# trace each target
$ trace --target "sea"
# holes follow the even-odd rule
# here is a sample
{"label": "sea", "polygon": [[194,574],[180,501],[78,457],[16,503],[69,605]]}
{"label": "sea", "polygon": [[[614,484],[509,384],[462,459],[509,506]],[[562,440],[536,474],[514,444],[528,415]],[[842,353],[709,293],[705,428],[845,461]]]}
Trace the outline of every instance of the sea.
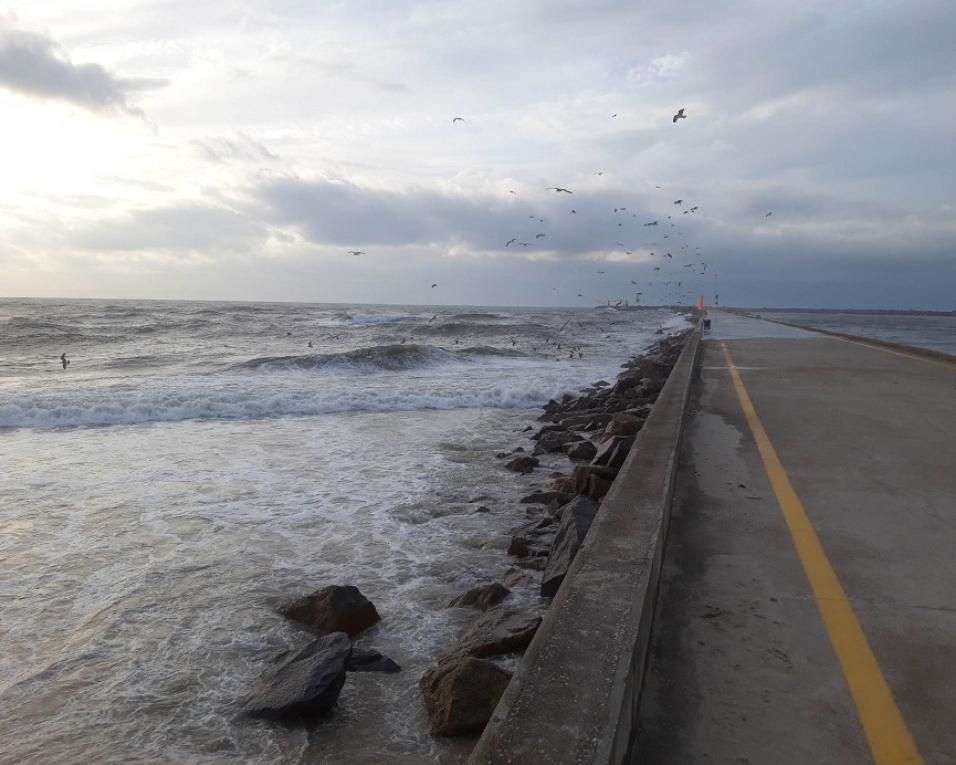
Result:
{"label": "sea", "polygon": [[[507,530],[527,519],[516,499],[547,477],[511,475],[494,455],[529,443],[523,431],[548,399],[615,375],[624,360],[644,350],[660,336],[688,327],[688,319],[669,310],[560,309],[260,303],[0,299],[0,741],[0,763],[21,765],[289,763],[461,762],[468,745],[431,738],[417,683],[475,614],[444,606],[474,584],[500,580],[507,568]],[[350,674],[335,710],[311,730],[251,720],[242,715],[242,698],[276,655],[306,645],[311,636],[278,614],[280,605],[327,584],[354,584],[375,603],[383,621],[359,637],[357,646],[381,651],[404,667],[399,675]]]}
{"label": "sea", "polygon": [[836,332],[892,342],[938,351],[956,356],[956,312],[947,313],[830,311],[776,311],[765,309],[757,312],[763,317]]}

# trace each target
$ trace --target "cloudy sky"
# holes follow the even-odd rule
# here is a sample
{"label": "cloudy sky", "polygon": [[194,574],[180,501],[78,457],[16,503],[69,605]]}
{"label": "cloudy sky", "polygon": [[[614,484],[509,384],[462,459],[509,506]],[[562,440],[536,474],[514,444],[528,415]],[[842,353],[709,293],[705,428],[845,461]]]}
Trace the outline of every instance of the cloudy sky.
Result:
{"label": "cloudy sky", "polygon": [[[949,0],[657,2],[540,0],[464,2],[377,0],[113,0],[0,2],[0,296],[37,296],[584,305],[641,294],[645,303],[719,293],[724,304],[755,305],[956,308],[956,6]],[[688,119],[671,122],[681,106]]]}

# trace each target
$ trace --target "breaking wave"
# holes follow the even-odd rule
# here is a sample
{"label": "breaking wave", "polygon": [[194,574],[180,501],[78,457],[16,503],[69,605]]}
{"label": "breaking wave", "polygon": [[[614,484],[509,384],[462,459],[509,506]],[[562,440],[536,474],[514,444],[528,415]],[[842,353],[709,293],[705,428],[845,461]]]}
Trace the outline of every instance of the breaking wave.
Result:
{"label": "breaking wave", "polygon": [[392,344],[357,349],[340,353],[281,356],[255,358],[226,367],[226,372],[249,371],[281,372],[291,370],[314,370],[341,369],[351,371],[398,371],[435,366],[445,364],[475,361],[485,358],[528,358],[526,354],[512,350],[480,346],[449,350],[429,345],[415,344]]}

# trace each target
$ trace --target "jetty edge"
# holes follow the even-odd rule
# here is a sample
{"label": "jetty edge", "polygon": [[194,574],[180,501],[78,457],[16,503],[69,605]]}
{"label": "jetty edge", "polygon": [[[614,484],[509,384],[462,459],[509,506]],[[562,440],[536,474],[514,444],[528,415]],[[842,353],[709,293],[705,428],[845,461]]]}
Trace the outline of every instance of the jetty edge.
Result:
{"label": "jetty edge", "polygon": [[700,352],[702,321],[698,320],[616,479],[612,485],[585,540],[515,674],[469,758],[470,765],[509,763],[619,763],[627,760],[636,726],[678,461],[690,392]]}

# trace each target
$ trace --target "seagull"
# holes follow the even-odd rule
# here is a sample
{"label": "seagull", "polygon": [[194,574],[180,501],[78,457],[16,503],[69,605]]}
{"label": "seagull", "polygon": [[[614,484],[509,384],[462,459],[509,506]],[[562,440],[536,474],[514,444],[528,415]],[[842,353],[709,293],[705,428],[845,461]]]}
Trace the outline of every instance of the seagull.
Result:
{"label": "seagull", "polygon": [[518,240],[515,238],[513,238],[507,242],[505,246],[507,247],[516,242]]}
{"label": "seagull", "polygon": [[464,118],[460,116],[455,116],[452,121],[453,125],[454,123],[459,121],[464,122]]}
{"label": "seagull", "polygon": [[673,117],[672,122],[676,124],[679,119],[686,119],[687,116],[684,113],[685,110],[682,106]]}
{"label": "seagull", "polygon": [[606,273],[605,271],[597,271],[598,274],[602,275]]}
{"label": "seagull", "polygon": [[658,221],[655,220],[655,221],[643,224],[645,227],[650,226],[656,226],[658,225]]}
{"label": "seagull", "polygon": [[436,288],[438,286],[437,283],[432,283],[431,286],[431,288]]}
{"label": "seagull", "polygon": [[699,208],[699,206],[694,206],[690,208],[690,212],[692,213],[696,212]]}
{"label": "seagull", "polygon": [[599,171],[594,173],[597,176],[601,176],[604,174],[603,171]]}
{"label": "seagull", "polygon": [[617,113],[615,113],[609,116],[612,118],[616,118],[618,116]]}
{"label": "seagull", "polygon": [[569,212],[571,212],[571,214],[576,214],[576,210],[573,209]]}
{"label": "seagull", "polygon": [[437,318],[437,314],[435,314],[429,319],[428,324],[430,324]]}
{"label": "seagull", "polygon": [[513,189],[508,189],[508,192],[511,194],[516,195],[516,191],[512,190]]}
{"label": "seagull", "polygon": [[363,251],[350,250],[349,249],[348,254],[355,256],[358,256],[367,254],[367,253]]}
{"label": "seagull", "polygon": [[545,237],[547,235],[544,233],[539,233],[535,235],[535,239],[537,239]]}
{"label": "seagull", "polygon": [[672,259],[672,257],[671,253],[665,253],[665,257]]}
{"label": "seagull", "polygon": [[683,199],[678,199],[674,201],[673,204],[677,205],[681,205],[683,201]]}
{"label": "seagull", "polygon": [[559,187],[550,187],[546,190],[553,190],[557,192],[555,193],[562,193],[573,194],[573,192],[565,188]]}
{"label": "seagull", "polygon": [[765,217],[771,217],[772,215],[772,211],[770,211],[766,213]]}

